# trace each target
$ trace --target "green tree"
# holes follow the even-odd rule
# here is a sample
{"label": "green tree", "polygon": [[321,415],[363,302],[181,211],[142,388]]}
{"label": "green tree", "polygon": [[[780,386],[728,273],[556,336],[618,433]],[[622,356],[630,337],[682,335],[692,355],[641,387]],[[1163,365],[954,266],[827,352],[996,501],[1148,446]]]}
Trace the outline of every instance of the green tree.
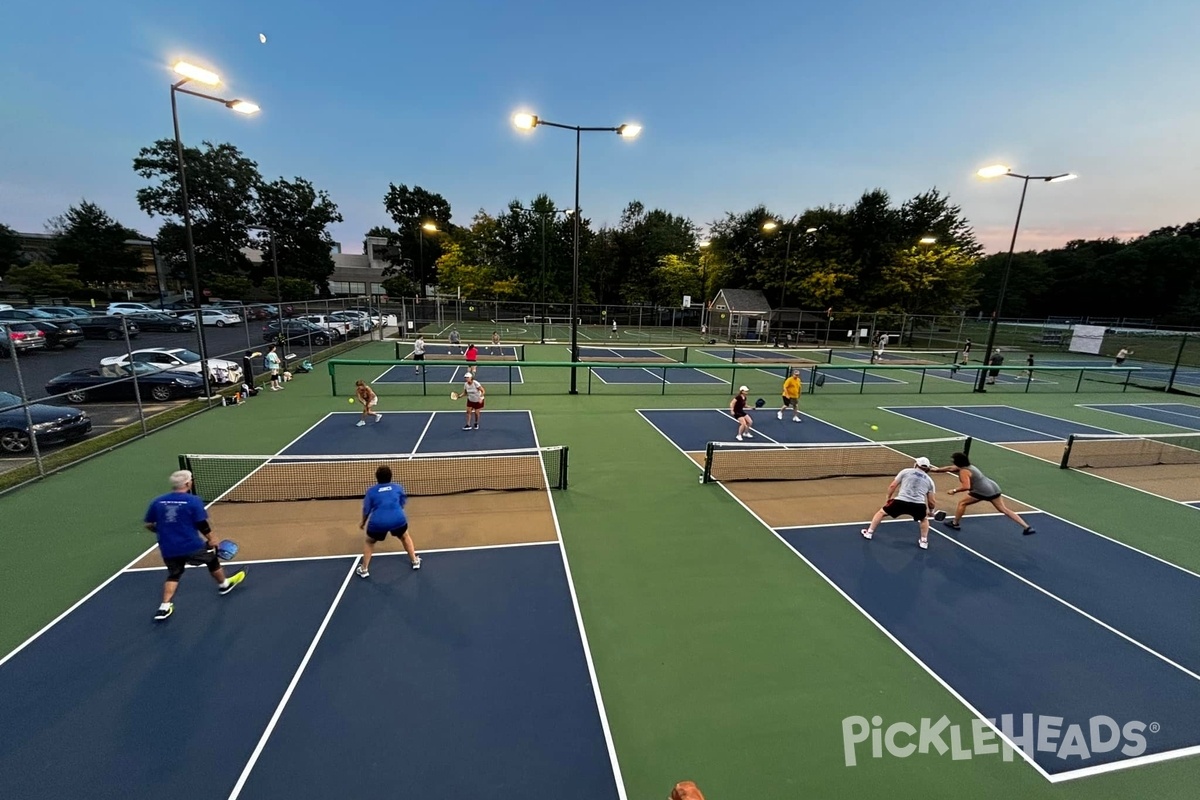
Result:
{"label": "green tree", "polygon": [[255,288],[253,282],[247,277],[239,275],[224,275],[219,274],[211,276],[206,285],[215,298],[240,299],[245,299],[253,294]]}
{"label": "green tree", "polygon": [[108,286],[115,283],[140,282],[143,278],[141,257],[138,252],[124,242],[130,239],[144,238],[137,232],[122,225],[96,204],[84,200],[79,205],[69,207],[66,212],[48,222],[46,229],[56,237],[54,245],[56,263],[77,265],[79,277],[85,282]]}
{"label": "green tree", "polygon": [[883,269],[881,279],[883,291],[895,299],[891,306],[880,310],[899,311],[909,314],[935,314],[966,306],[973,301],[972,287],[975,259],[955,246],[928,246],[916,245],[896,253],[894,262]]}
{"label": "green tree", "polygon": [[315,287],[311,281],[301,278],[288,277],[280,279],[280,293],[284,301],[309,301],[314,299],[317,295]]}
{"label": "green tree", "polygon": [[[250,275],[252,266],[242,250],[250,246],[249,226],[256,222],[256,191],[262,182],[257,165],[229,143],[215,144],[205,141],[201,147],[184,147],[184,162],[187,173],[189,206],[192,217],[197,269],[203,284],[212,274]],[[138,205],[150,216],[166,218],[157,237],[159,250],[174,276],[184,278],[188,276],[185,239],[182,221],[182,200],[174,139],[162,139],[141,150],[133,162],[134,172],[151,183],[137,192]]]}
{"label": "green tree", "polygon": [[461,290],[463,297],[487,299],[492,297],[492,289],[495,279],[493,270],[472,257],[472,249],[458,242],[450,242],[445,246],[445,251],[436,264],[438,284],[448,290]]}
{"label": "green tree", "polygon": [[8,282],[21,288],[23,295],[31,304],[36,303],[38,297],[64,297],[85,287],[78,277],[78,267],[73,264],[62,264],[50,265],[39,261],[23,266],[15,266],[10,269],[7,275]]}
{"label": "green tree", "polygon": [[384,199],[384,206],[396,225],[402,257],[413,265],[410,277],[420,286],[427,284],[436,271],[434,266],[442,255],[444,242],[436,235],[424,235],[421,225],[434,224],[441,232],[451,232],[451,207],[449,202],[439,194],[428,191],[419,186],[412,186],[390,184]]}
{"label": "green tree", "polygon": [[22,253],[17,233],[6,225],[0,224],[0,278],[4,277],[8,270],[21,262]]}
{"label": "green tree", "polygon": [[281,276],[296,277],[309,280],[322,289],[322,294],[329,295],[328,280],[334,269],[332,250],[334,242],[328,231],[328,225],[344,220],[338,209],[325,191],[315,189],[311,182],[299,177],[290,182],[281,178],[258,186],[258,224],[269,228],[272,233],[258,232],[258,247],[263,253],[263,266],[258,277],[260,284],[270,272],[271,259],[270,246],[272,238],[278,251],[278,263]]}
{"label": "green tree", "polygon": [[[1002,311],[1005,316],[1027,316],[1044,315],[1047,308],[1053,304],[1053,270],[1037,252],[1027,251],[1014,253]],[[1003,274],[1008,257],[1008,253],[999,253],[980,258],[975,267],[976,275],[977,307],[989,316],[995,307]]]}
{"label": "green tree", "polygon": [[705,276],[698,258],[686,258],[672,254],[662,256],[653,276],[656,289],[655,302],[660,305],[673,307],[679,305],[685,295],[693,297],[697,302],[704,298],[705,286]]}

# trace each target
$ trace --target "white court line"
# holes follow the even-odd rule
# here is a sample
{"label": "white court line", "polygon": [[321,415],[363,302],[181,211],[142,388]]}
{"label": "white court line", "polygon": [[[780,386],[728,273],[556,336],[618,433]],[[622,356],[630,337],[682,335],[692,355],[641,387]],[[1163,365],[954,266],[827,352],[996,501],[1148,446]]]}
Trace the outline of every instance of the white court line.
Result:
{"label": "white court line", "polygon": [[[125,572],[130,570],[136,563],[144,558],[157,548],[157,543],[146,549],[75,603],[61,613],[2,658],[0,658],[0,667],[10,660],[102,590]],[[326,414],[302,433],[284,446],[276,455],[278,455],[301,439],[305,435],[316,427],[330,415]],[[206,509],[217,501],[213,500],[206,503]]]}
{"label": "white court line", "polygon": [[[1198,431],[1196,425],[1200,423],[1200,414],[1195,415],[1164,409],[1161,405],[1149,404],[1076,404],[1076,407],[1086,408],[1090,410],[1111,414],[1127,420],[1135,420],[1143,422],[1150,422],[1179,428],[1186,431]],[[1106,408],[1101,408],[1100,405],[1129,406],[1151,409],[1160,413],[1180,416],[1192,421],[1190,425],[1183,425],[1167,422],[1149,417],[1140,416]],[[1165,405],[1184,405],[1191,408],[1185,404],[1161,404]]]}
{"label": "white court line", "polygon": [[[585,627],[577,595],[553,496],[545,470],[545,463],[543,459],[541,465],[547,488],[547,498],[549,502],[561,558],[579,634],[608,753],[619,800],[627,800],[627,795],[617,754]],[[540,442],[533,419],[532,412],[529,412],[530,425],[533,429],[535,447],[540,447]]]}
{"label": "white court line", "polygon": [[429,413],[429,418],[426,423],[414,445],[409,455],[409,460],[412,460],[418,450],[421,443],[425,437],[431,425],[435,418],[436,412]]}
{"label": "white court line", "polygon": [[229,796],[229,800],[234,800],[240,795],[249,776],[267,743],[311,658],[354,575],[357,559],[351,564],[336,595],[273,714]]}

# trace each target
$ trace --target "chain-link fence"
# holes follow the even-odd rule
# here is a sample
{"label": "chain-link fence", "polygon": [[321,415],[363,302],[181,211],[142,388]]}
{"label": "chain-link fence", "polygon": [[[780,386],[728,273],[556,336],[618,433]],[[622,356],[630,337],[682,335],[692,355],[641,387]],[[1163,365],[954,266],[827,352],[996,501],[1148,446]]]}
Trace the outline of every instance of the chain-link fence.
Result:
{"label": "chain-link fence", "polygon": [[0,320],[0,490],[46,474],[214,406],[243,400],[265,376],[264,354],[275,344],[284,371],[296,371],[307,361],[320,360],[389,334],[387,315],[367,298],[344,298],[306,303],[210,306],[161,310],[114,308],[112,315],[64,304],[2,310]]}

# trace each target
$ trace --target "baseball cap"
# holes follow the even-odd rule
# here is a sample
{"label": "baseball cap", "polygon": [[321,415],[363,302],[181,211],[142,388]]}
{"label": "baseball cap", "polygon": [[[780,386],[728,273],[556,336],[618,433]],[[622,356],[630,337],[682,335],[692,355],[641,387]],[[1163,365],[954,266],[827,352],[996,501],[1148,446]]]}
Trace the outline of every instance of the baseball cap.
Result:
{"label": "baseball cap", "polygon": [[931,468],[931,463],[928,458],[924,457],[919,457],[915,459],[915,465],[919,468]]}
{"label": "baseball cap", "polygon": [[742,386],[739,388],[739,392],[748,392],[748,387],[746,386]]}

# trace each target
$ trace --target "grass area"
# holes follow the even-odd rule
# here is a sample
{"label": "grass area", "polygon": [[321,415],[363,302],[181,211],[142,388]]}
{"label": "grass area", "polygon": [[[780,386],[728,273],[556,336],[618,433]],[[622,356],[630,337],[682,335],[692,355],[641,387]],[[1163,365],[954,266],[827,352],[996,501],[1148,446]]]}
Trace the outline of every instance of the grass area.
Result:
{"label": "grass area", "polygon": [[[941,717],[969,726],[970,713],[716,485],[699,485],[696,468],[635,413],[635,407],[721,407],[728,402],[727,386],[670,394],[599,393],[591,397],[567,395],[565,369],[526,370],[530,388],[489,392],[489,409],[531,408],[542,444],[571,446],[571,489],[554,495],[582,612],[630,798],[662,797],[677,778],[695,778],[711,798],[863,797],[1181,798],[1195,796],[1200,759],[1180,760],[1053,786],[1021,762],[991,757],[962,761],[931,755],[843,764],[841,719],[854,713],[907,721]],[[280,449],[329,411],[342,411],[354,374],[339,397],[331,397],[325,369],[295,378],[282,393],[265,393],[241,406],[213,409],[0,498],[0,521],[8,555],[0,565],[0,652],[8,652],[152,544],[140,523],[146,501],[162,491],[179,452],[270,453]],[[980,442],[973,454],[1012,496],[1200,572],[1200,538],[1195,536],[1195,512]],[[897,397],[880,391],[869,394],[817,393],[802,400],[803,410],[849,430],[883,440],[942,435],[941,430],[877,410]],[[955,403],[1003,402],[1112,429],[1136,432],[1167,428],[1077,407],[1076,403],[1162,400],[1162,394],[1132,391],[1128,394],[955,394]],[[384,408],[443,410],[452,406],[442,393],[385,398]],[[392,342],[375,342],[356,349],[351,357],[391,358]],[[947,395],[903,394],[904,403],[944,404]],[[752,369],[766,395],[778,379]],[[530,346],[530,357],[545,358],[563,348]]]}

